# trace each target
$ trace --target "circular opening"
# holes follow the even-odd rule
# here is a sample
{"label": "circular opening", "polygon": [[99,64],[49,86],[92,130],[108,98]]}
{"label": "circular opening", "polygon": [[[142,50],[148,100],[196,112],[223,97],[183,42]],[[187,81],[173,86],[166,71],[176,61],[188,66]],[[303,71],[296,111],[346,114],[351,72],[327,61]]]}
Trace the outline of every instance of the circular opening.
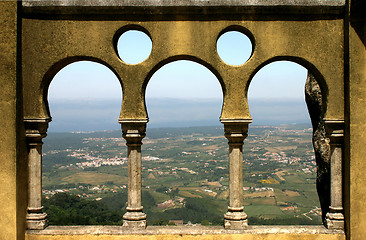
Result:
{"label": "circular opening", "polygon": [[145,33],[141,31],[135,30],[130,30],[123,33],[118,40],[117,45],[117,50],[118,54],[122,61],[128,64],[137,64],[142,62],[146,60],[149,56],[151,52],[152,48],[152,42],[150,37]]}
{"label": "circular opening", "polygon": [[238,31],[228,31],[220,36],[217,42],[217,50],[218,54],[223,61],[227,64],[236,66],[244,64],[251,57],[252,51],[252,44],[250,39],[244,34]]}

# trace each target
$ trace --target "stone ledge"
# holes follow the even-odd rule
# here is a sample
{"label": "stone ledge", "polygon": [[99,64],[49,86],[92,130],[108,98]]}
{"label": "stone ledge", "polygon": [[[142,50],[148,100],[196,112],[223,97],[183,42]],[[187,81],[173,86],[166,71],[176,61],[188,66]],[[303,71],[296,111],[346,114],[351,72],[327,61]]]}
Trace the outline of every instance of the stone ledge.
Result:
{"label": "stone ledge", "polygon": [[164,0],[112,0],[80,0],[76,1],[64,0],[23,0],[22,4],[24,8],[25,7],[46,6],[75,6],[73,7],[82,6],[128,6],[139,6],[143,7],[150,6],[220,6],[345,6],[345,0]]}
{"label": "stone ledge", "polygon": [[127,229],[121,226],[49,226],[43,230],[28,230],[26,234],[31,235],[107,235],[200,235],[233,234],[327,234],[344,235],[344,231],[340,230],[329,230],[322,226],[250,226],[245,230],[227,230],[219,226],[175,226],[149,226],[145,229]]}
{"label": "stone ledge", "polygon": [[137,15],[167,15],[171,14],[190,15],[215,15],[219,14],[223,15],[244,14],[304,14],[314,15],[325,14],[336,15],[344,13],[345,5],[345,0],[112,0],[76,0],[72,1],[68,0],[23,0],[22,5],[23,12],[28,15],[35,15],[39,14],[52,16],[75,15]]}

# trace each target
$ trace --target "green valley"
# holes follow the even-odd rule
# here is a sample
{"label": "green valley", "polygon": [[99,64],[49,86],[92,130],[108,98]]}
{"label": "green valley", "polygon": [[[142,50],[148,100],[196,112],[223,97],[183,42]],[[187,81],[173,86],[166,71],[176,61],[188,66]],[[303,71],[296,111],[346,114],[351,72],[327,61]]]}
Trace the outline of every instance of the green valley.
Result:
{"label": "green valley", "polygon": [[[184,224],[220,225],[223,223],[223,216],[227,209],[229,192],[228,185],[228,144],[224,136],[223,127],[160,128],[147,129],[147,134],[143,141],[142,151],[143,205],[150,225]],[[127,150],[120,131],[104,131],[106,132],[72,133],[52,133],[45,139],[43,159],[43,193],[45,210],[49,215],[50,224],[60,225],[99,224],[120,225],[127,199]],[[312,128],[308,125],[282,125],[278,126],[251,126],[247,138],[244,143],[243,163],[244,169],[244,211],[248,214],[249,224],[287,224],[321,224],[321,212],[315,185],[316,173],[316,164],[311,142]],[[104,213],[105,217],[92,216],[84,217],[86,211],[80,211],[89,204]],[[73,203],[64,208],[57,203],[66,199]],[[52,217],[66,215],[60,220]],[[65,219],[74,219],[69,224]],[[77,222],[79,214],[81,221]]]}

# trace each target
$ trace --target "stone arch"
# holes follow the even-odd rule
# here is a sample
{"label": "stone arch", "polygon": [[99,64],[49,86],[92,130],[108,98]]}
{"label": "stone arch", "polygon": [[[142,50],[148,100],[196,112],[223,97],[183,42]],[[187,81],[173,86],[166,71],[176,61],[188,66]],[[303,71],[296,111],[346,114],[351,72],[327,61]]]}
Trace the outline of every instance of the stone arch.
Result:
{"label": "stone arch", "polygon": [[330,187],[331,183],[330,168],[331,148],[330,143],[326,129],[327,125],[326,120],[324,119],[327,108],[328,87],[324,78],[314,65],[303,59],[296,57],[280,56],[268,60],[259,65],[251,75],[250,79],[246,87],[246,96],[247,96],[250,83],[256,73],[264,67],[271,63],[281,61],[288,61],[296,63],[307,69],[308,71],[306,82],[304,87],[305,95],[305,100],[310,117],[313,129],[312,140],[316,160],[317,172],[316,185],[321,208],[322,210],[322,220],[324,225],[327,225],[326,220],[326,215],[329,211],[331,194]]}
{"label": "stone arch", "polygon": [[121,86],[121,92],[123,88],[123,86],[122,81],[118,73],[106,62],[100,59],[94,57],[84,56],[73,56],[75,57],[70,57],[57,62],[53,64],[45,74],[41,82],[40,89],[40,93],[42,96],[42,110],[44,115],[51,119],[51,114],[49,109],[48,96],[48,90],[51,83],[54,78],[59,71],[73,63],[79,62],[82,61],[87,61],[91,62],[98,63],[106,67],[110,70],[112,71],[119,81],[119,82]]}
{"label": "stone arch", "polygon": [[[219,83],[221,87],[221,96],[220,94],[215,80],[210,78],[206,83],[207,84],[211,83],[215,83],[215,86],[218,91],[216,92],[216,96],[220,95],[224,100],[225,94],[225,85],[223,80],[220,74],[212,65],[201,59],[197,57],[189,55],[179,55],[173,56],[168,58],[161,61],[152,68],[149,72],[144,80],[143,87],[143,96],[146,112],[152,114],[147,107],[147,104],[150,102],[146,98],[146,93],[149,92],[148,87],[153,76],[165,67],[170,64],[175,63],[181,61],[188,61],[193,64],[195,64],[205,70],[205,75],[210,73],[207,72],[208,70],[211,74],[213,79],[213,75]],[[173,71],[172,76],[178,76],[179,74]],[[164,184],[164,182],[158,179],[159,184]],[[201,164],[203,167],[203,161],[196,164]],[[183,147],[180,151],[186,151]],[[221,102],[221,110],[223,104]],[[214,116],[218,118],[218,114]],[[153,116],[151,114],[151,119],[153,119]],[[158,80],[157,78],[152,80]],[[191,84],[187,84],[188,87]],[[219,106],[219,102],[218,104],[215,106]],[[177,159],[173,159],[178,162]],[[181,69],[186,69],[185,67]],[[182,80],[184,79],[179,79]],[[174,126],[177,127],[179,126]]]}
{"label": "stone arch", "polygon": [[154,74],[155,73],[164,66],[168,64],[176,61],[185,60],[191,61],[199,64],[203,66],[213,73],[218,81],[219,81],[222,91],[223,97],[223,103],[225,100],[225,93],[226,91],[225,84],[221,76],[217,70],[210,64],[203,60],[197,57],[189,55],[180,55],[176,56],[173,56],[166,59],[162,61],[157,64],[150,70],[145,79],[143,85],[142,89],[142,93],[141,93],[143,97],[144,105],[146,116],[148,116],[146,105],[146,100],[145,98],[147,85]]}
{"label": "stone arch", "polygon": [[47,214],[42,211],[43,207],[41,198],[42,192],[42,139],[47,136],[48,123],[51,121],[51,118],[48,101],[48,90],[51,82],[59,71],[70,64],[81,61],[88,61],[102,64],[112,71],[122,86],[121,79],[117,73],[109,64],[102,60],[94,57],[84,56],[76,56],[72,57],[66,58],[55,63],[46,71],[39,83],[34,86],[35,88],[31,90],[33,97],[31,100],[35,100],[34,104],[38,109],[32,113],[38,117],[25,119],[24,120],[26,136],[29,148],[28,153],[30,162],[28,166],[29,175],[28,176],[29,187],[28,196],[27,225],[28,229],[44,229],[47,225]]}
{"label": "stone arch", "polygon": [[314,76],[312,78],[319,86],[321,94],[322,100],[323,111],[322,114],[324,116],[327,109],[328,86],[328,85],[326,81],[320,71],[311,63],[303,58],[290,56],[278,56],[267,60],[258,65],[255,69],[251,74],[248,82],[247,83],[245,90],[245,94],[247,98],[247,96],[250,84],[253,78],[259,70],[271,63],[279,61],[288,61],[296,63],[302,66],[308,70],[308,75]]}

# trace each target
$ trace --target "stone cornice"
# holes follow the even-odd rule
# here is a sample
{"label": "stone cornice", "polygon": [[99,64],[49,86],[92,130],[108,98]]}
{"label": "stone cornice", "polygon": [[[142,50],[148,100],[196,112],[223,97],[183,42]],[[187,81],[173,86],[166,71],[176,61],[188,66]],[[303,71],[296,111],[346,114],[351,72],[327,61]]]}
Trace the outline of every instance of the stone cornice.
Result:
{"label": "stone cornice", "polygon": [[345,11],[345,0],[112,0],[76,0],[72,1],[68,0],[23,0],[22,5],[22,9],[25,14],[32,15],[42,14],[54,17],[64,15],[92,15],[96,14],[119,15],[167,15],[172,14],[193,15],[197,14],[204,15],[230,14],[228,15],[239,14],[306,14],[312,15],[321,14],[343,14]]}

